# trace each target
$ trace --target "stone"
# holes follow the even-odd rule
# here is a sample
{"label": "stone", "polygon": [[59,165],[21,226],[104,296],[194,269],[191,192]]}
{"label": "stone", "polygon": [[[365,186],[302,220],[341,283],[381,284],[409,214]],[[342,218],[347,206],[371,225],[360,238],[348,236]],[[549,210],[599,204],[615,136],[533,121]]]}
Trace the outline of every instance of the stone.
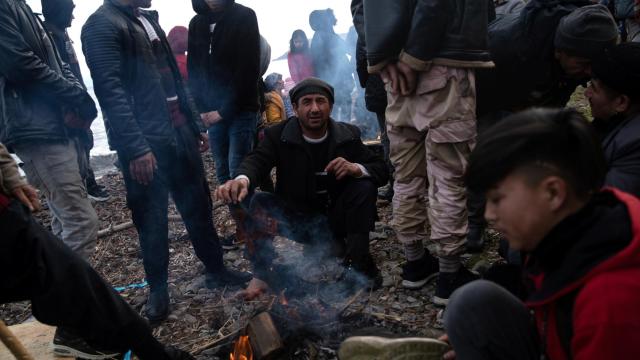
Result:
{"label": "stone", "polygon": [[386,233],[382,232],[370,232],[369,236],[370,240],[383,240],[388,238],[388,236]]}
{"label": "stone", "polygon": [[406,298],[407,302],[414,303],[418,301],[417,299],[411,296],[409,296]]}
{"label": "stone", "polygon": [[392,287],[390,286],[394,285],[394,281],[392,277],[383,277],[382,287]]}

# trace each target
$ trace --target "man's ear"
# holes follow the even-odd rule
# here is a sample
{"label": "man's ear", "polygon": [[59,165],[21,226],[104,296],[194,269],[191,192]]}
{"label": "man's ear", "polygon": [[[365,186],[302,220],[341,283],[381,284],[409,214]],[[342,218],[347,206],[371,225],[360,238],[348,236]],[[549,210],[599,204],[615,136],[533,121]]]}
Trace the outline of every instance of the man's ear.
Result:
{"label": "man's ear", "polygon": [[617,96],[615,100],[614,109],[617,113],[625,113],[629,108],[631,103],[630,98],[626,95],[622,94],[622,95]]}
{"label": "man's ear", "polygon": [[550,176],[542,180],[540,187],[547,201],[550,210],[555,211],[561,208],[566,203],[568,195],[568,185],[566,181],[562,178],[557,176]]}

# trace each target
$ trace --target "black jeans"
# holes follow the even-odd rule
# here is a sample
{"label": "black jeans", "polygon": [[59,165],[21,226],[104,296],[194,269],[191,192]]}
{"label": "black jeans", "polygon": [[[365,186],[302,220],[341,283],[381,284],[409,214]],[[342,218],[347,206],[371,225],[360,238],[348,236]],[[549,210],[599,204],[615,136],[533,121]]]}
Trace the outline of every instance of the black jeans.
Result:
{"label": "black jeans", "polygon": [[266,276],[276,255],[273,245],[274,235],[280,235],[292,240],[306,245],[317,255],[336,254],[336,248],[344,248],[345,260],[356,269],[366,274],[375,264],[369,252],[369,231],[373,230],[377,216],[376,201],[376,185],[369,179],[348,179],[338,186],[338,190],[331,195],[331,205],[327,212],[303,213],[295,210],[276,195],[263,192],[255,193],[251,199],[249,210],[249,220],[246,225],[251,240],[247,248],[249,257],[253,264],[257,277]]}
{"label": "black jeans", "polygon": [[456,359],[463,360],[509,360],[513,359],[530,360],[540,360],[540,346],[534,321],[528,310],[522,301],[497,284],[484,280],[477,280],[458,289],[452,294],[444,315],[445,330],[456,353]]}
{"label": "black jeans", "polygon": [[[132,212],[133,221],[137,229],[143,256],[144,268],[151,291],[165,291],[167,286],[169,254],[168,237],[168,194],[170,193],[183,220],[196,254],[206,267],[206,271],[212,273],[218,272],[223,268],[222,249],[212,219],[212,205],[210,191],[205,176],[202,160],[198,150],[197,139],[189,126],[185,125],[175,130],[177,146],[154,147],[153,151],[158,167],[150,184],[146,186],[134,181],[130,176],[128,163],[123,161],[122,169],[127,190],[127,203]],[[126,158],[119,155],[120,160]]]}
{"label": "black jeans", "polygon": [[0,303],[31,300],[33,315],[41,322],[49,325],[65,327],[82,336],[89,343],[98,347],[124,352],[130,349],[142,359],[168,359],[165,349],[153,336],[146,322],[100,276],[92,267],[33,219],[28,210],[15,200],[4,212],[0,213],[0,232],[2,236],[0,243],[0,272],[2,276],[0,283]]}

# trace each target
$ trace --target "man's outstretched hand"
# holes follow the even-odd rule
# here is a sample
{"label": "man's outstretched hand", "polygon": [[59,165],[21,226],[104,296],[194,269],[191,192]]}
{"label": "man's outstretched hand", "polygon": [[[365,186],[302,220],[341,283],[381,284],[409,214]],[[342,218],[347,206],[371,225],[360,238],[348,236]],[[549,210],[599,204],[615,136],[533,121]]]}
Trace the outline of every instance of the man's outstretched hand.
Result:
{"label": "man's outstretched hand", "polygon": [[232,203],[237,204],[244,200],[248,194],[249,190],[249,181],[245,179],[241,178],[227,181],[226,183],[218,187],[215,192],[215,199],[223,202],[228,204]]}
{"label": "man's outstretched hand", "polygon": [[270,289],[267,283],[259,279],[254,277],[249,283],[246,289],[240,291],[235,295],[239,298],[242,298],[247,301],[252,300],[258,297],[262,294],[267,292]]}

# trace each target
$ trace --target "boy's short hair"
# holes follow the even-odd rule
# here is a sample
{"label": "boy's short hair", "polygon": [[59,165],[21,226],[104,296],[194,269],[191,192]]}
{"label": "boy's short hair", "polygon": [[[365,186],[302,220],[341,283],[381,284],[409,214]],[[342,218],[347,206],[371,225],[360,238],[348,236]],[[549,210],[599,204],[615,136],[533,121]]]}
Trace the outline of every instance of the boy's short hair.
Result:
{"label": "boy's short hair", "polygon": [[572,109],[532,109],[509,116],[492,127],[479,137],[477,145],[470,157],[469,164],[465,177],[466,184],[472,192],[485,193],[516,170],[522,170],[533,183],[549,175],[559,176],[565,180],[578,197],[585,198],[602,187],[606,171],[606,165],[600,142],[592,127],[581,114]]}

